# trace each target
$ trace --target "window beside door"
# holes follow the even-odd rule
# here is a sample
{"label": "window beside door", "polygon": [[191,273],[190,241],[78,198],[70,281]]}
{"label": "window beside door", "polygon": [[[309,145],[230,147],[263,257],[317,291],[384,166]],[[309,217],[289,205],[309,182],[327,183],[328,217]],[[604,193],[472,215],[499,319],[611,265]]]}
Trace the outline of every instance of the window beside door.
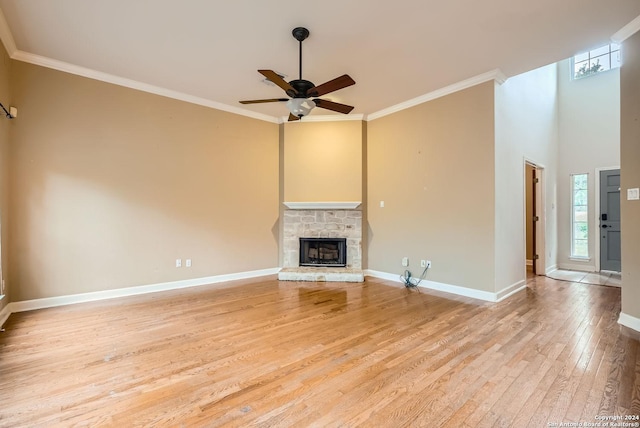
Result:
{"label": "window beside door", "polygon": [[588,174],[572,174],[571,177],[572,198],[571,203],[571,228],[572,232],[571,245],[571,257],[581,259],[589,259],[588,244]]}

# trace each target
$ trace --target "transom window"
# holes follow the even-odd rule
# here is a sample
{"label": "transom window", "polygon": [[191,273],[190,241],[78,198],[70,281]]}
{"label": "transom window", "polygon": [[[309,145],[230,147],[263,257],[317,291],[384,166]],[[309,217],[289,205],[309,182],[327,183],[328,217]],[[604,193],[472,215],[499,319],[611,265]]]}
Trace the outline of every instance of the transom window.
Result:
{"label": "transom window", "polygon": [[621,64],[620,45],[612,43],[596,49],[574,56],[572,61],[573,65],[573,73],[572,78],[577,79],[582,78],[615,68],[619,68]]}
{"label": "transom window", "polygon": [[571,177],[572,197],[571,202],[572,211],[571,218],[572,233],[571,252],[571,257],[578,258],[589,258],[588,246],[588,174],[573,174]]}

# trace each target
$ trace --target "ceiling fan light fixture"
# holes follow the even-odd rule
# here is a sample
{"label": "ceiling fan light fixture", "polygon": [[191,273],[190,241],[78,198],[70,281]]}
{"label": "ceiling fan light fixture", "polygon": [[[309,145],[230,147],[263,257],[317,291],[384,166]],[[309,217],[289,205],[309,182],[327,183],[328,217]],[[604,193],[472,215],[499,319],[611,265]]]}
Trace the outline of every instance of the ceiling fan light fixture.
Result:
{"label": "ceiling fan light fixture", "polygon": [[286,102],[287,107],[292,114],[297,117],[302,117],[308,115],[315,106],[316,108],[316,103],[312,100],[304,98],[293,98]]}

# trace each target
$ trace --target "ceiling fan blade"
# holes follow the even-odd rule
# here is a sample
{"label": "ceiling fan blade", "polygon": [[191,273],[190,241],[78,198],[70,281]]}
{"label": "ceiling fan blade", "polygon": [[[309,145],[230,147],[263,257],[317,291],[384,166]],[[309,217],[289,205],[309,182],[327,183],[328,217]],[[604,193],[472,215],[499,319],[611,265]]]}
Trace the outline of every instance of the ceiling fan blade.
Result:
{"label": "ceiling fan blade", "polygon": [[258,70],[258,72],[264,76],[269,80],[281,88],[286,92],[295,94],[296,90],[279,75],[275,72],[271,70]]}
{"label": "ceiling fan blade", "polygon": [[312,88],[307,91],[307,96],[313,97],[320,96],[355,84],[355,81],[349,76],[346,74],[341,76],[317,86]]}
{"label": "ceiling fan blade", "polygon": [[248,100],[238,101],[242,104],[254,104],[259,103],[280,102],[285,102],[289,100],[289,98],[275,98],[271,99],[266,99],[252,100]]}
{"label": "ceiling fan blade", "polygon": [[353,106],[337,103],[330,101],[319,99],[314,99],[316,106],[322,108],[342,113],[347,114],[355,108]]}
{"label": "ceiling fan blade", "polygon": [[288,121],[295,121],[300,120],[300,118],[296,116],[291,113],[289,113],[289,116]]}

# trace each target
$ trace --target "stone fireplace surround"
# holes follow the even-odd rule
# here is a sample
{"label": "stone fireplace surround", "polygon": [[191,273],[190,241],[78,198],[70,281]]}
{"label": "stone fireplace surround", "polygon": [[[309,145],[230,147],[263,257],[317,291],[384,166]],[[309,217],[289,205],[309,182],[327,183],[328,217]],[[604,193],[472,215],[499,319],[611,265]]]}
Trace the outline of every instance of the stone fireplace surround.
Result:
{"label": "stone fireplace surround", "polygon": [[[362,268],[362,211],[355,209],[360,203],[285,203],[289,209],[284,211],[283,220],[283,267],[278,274],[278,280],[306,281],[364,282],[364,275]],[[347,267],[299,267],[299,237],[314,238],[346,238],[347,244]]]}

